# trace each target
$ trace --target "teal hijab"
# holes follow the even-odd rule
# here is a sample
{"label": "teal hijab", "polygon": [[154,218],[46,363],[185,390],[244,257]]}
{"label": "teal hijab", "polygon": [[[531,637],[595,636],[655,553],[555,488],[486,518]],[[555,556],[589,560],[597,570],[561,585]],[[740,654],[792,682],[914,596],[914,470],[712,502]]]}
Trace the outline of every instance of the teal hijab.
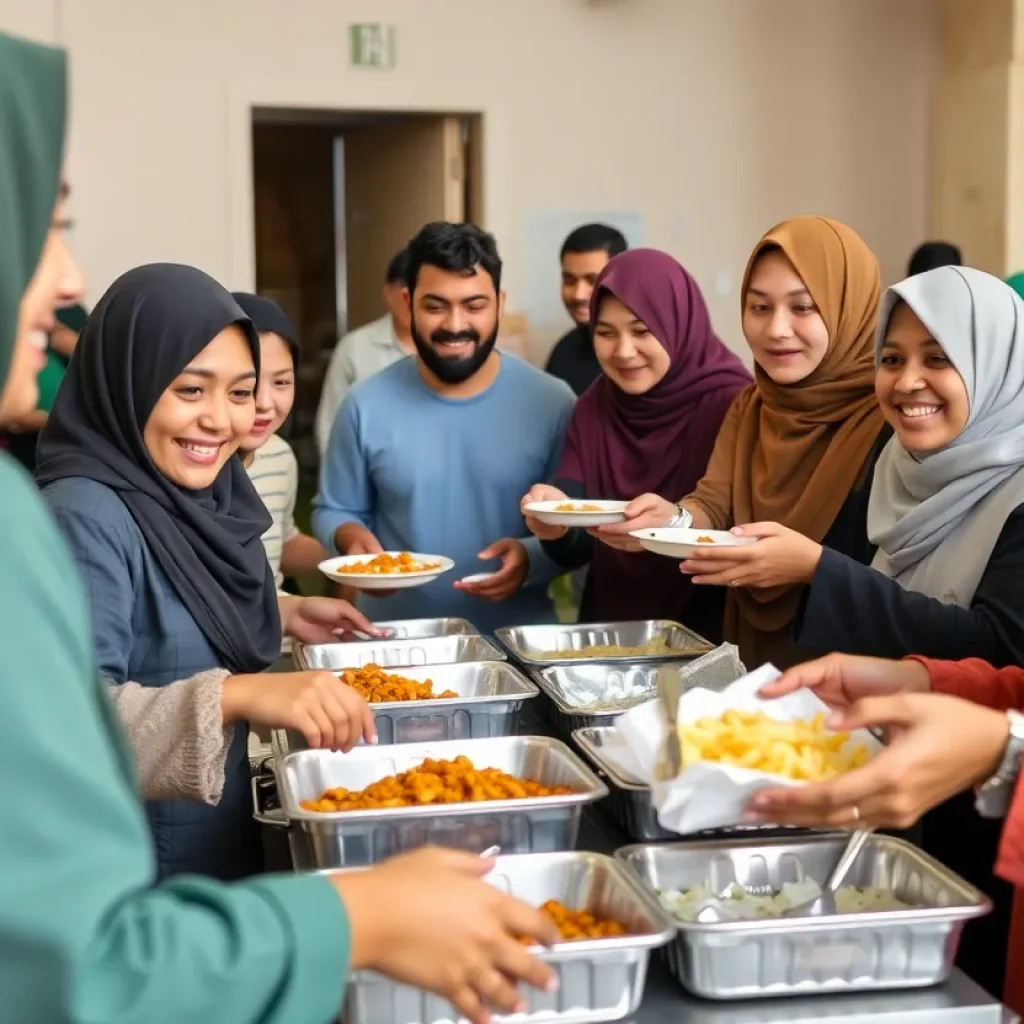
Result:
{"label": "teal hijab", "polygon": [[1016,292],[1018,296],[1024,299],[1024,272],[1019,272],[1006,279],[1005,283],[1011,287]]}
{"label": "teal hijab", "polygon": [[63,51],[0,33],[0,383],[7,375],[14,346],[20,302],[38,264],[49,229],[61,179],[66,113],[66,55]]}

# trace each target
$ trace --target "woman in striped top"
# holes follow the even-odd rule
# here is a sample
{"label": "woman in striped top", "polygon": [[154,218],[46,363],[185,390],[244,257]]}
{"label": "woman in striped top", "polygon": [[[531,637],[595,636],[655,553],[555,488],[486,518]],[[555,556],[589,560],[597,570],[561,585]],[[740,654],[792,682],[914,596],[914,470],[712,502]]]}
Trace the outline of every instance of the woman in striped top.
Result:
{"label": "woman in striped top", "polygon": [[256,397],[257,410],[253,430],[240,449],[251,480],[273,519],[272,526],[262,537],[278,591],[282,588],[283,579],[315,571],[321,561],[330,557],[330,553],[314,538],[299,531],[293,518],[299,480],[297,461],[289,444],[276,433],[290,414],[294,401],[298,345],[291,321],[277,302],[260,296],[238,292],[233,296],[253,322],[261,338],[261,371]]}

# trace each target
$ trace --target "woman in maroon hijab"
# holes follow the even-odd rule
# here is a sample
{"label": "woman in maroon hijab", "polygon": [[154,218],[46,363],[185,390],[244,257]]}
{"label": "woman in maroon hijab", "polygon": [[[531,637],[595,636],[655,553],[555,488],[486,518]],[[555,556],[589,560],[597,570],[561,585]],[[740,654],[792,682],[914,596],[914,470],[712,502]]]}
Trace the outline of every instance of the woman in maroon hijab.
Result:
{"label": "woman in maroon hijab", "polygon": [[[563,458],[553,485],[538,484],[523,498],[523,505],[531,501],[586,498],[629,500],[638,493],[654,492],[671,500],[693,488],[702,477],[723,419],[735,396],[752,381],[741,362],[714,334],[704,299],[693,277],[668,254],[652,249],[635,249],[614,257],[599,276],[591,300],[591,323],[602,376],[578,399],[570,421]],[[721,637],[722,599],[708,588],[692,588],[673,561],[651,554],[623,554],[593,540],[583,531],[549,526],[527,516],[527,525],[544,543],[547,554],[568,570],[591,565],[580,608],[580,621],[630,620],[665,617],[683,620],[713,641]]]}

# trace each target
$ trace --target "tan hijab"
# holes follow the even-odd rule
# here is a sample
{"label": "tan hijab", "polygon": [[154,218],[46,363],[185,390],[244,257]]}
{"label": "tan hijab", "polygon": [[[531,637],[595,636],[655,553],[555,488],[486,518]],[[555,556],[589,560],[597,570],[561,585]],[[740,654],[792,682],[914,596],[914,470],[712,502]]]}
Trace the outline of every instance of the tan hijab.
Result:
{"label": "tan hijab", "polygon": [[[735,523],[775,521],[820,543],[853,489],[862,481],[866,462],[884,422],[874,394],[874,337],[880,298],[880,276],[877,260],[860,237],[846,225],[822,217],[804,216],[787,220],[768,231],[753,250],[744,275],[741,296],[744,303],[754,265],[765,249],[781,249],[806,285],[826,325],[830,342],[822,362],[809,377],[793,385],[778,385],[758,366],[755,371],[756,387],[743,395],[735,452],[732,500]],[[726,633],[755,665],[772,657],[784,662],[782,641],[787,639],[804,588],[793,585],[761,589],[732,589],[728,592],[725,621]],[[782,632],[777,641],[765,644],[769,634]]]}

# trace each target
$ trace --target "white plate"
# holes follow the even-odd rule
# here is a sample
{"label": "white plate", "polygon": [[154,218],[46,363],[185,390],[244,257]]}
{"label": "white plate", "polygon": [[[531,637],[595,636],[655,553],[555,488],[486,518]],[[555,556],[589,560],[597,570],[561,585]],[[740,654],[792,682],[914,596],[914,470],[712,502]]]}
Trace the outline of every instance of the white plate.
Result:
{"label": "white plate", "polygon": [[[405,589],[424,585],[436,579],[453,568],[454,562],[448,557],[409,552],[416,561],[425,563],[438,564],[438,568],[425,571],[380,575],[346,572],[345,567],[353,564],[370,561],[374,556],[365,554],[336,557],[320,563],[319,568],[322,573],[332,580],[360,590],[384,590]],[[402,552],[391,551],[386,553],[396,557]]]}
{"label": "white plate", "polygon": [[[755,543],[757,538],[740,537],[725,531],[703,530],[667,527],[632,531],[630,535],[638,541],[646,550],[669,557],[684,560],[688,558],[696,551],[704,552],[726,547],[737,547]],[[711,538],[712,543],[701,543],[697,538]]]}
{"label": "white plate", "polygon": [[[625,522],[624,510],[629,502],[623,501],[584,499],[562,499],[527,503],[525,509],[527,514],[548,525],[588,528]],[[599,506],[601,511],[556,511],[557,507],[565,504],[571,504],[575,506],[590,505]]]}
{"label": "white plate", "polygon": [[459,582],[465,584],[480,584],[490,579],[498,573],[494,572],[485,572],[483,573],[473,574],[462,578]]}

